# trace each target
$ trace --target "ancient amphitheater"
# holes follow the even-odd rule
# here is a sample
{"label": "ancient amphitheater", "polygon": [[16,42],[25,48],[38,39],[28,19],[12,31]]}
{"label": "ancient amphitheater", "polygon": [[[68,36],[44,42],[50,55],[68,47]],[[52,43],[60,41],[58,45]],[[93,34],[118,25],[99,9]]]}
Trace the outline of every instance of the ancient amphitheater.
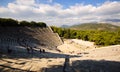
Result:
{"label": "ancient amphitheater", "polygon": [[6,49],[7,46],[10,46],[14,52],[21,51],[17,49],[21,49],[22,46],[23,49],[27,47],[32,47],[33,49],[36,48],[36,49],[41,47],[46,48],[50,50],[53,49],[54,51],[56,47],[62,44],[62,42],[60,38],[57,33],[53,33],[50,27],[46,27],[42,28],[38,27],[0,27],[0,45],[2,48],[0,49]]}
{"label": "ancient amphitheater", "polygon": [[[43,49],[46,53],[52,51],[56,50],[57,52],[57,46],[62,45],[60,44],[64,44],[63,43],[58,34],[57,33],[53,33],[53,32],[50,27],[42,27],[44,28],[38,27],[0,27],[0,56],[0,60],[2,60],[1,58],[34,58],[34,56],[40,58],[42,57],[43,58],[47,56],[44,56],[45,54],[42,55],[42,51]],[[8,72],[12,69],[5,71],[7,70],[2,70],[0,65],[0,71],[3,71]],[[19,70],[19,72],[20,72],[23,70]],[[3,68],[5,68],[4,66]]]}
{"label": "ancient amphitheater", "polygon": [[61,39],[56,32],[54,34],[50,27],[42,27],[44,28],[36,27],[0,27],[0,72],[120,72],[120,45],[110,46],[106,47],[98,48],[92,42],[88,42],[80,40],[73,39],[68,40],[64,40],[64,42],[63,43]]}

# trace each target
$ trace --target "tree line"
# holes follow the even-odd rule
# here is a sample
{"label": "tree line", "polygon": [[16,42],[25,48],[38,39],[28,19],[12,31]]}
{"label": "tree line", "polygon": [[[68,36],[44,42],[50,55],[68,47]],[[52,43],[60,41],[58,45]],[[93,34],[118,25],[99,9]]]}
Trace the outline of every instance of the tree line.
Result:
{"label": "tree line", "polygon": [[60,37],[68,39],[82,39],[82,40],[95,42],[95,45],[105,46],[112,45],[120,44],[120,30],[114,32],[108,31],[93,30],[76,30],[61,28],[53,26],[51,26],[51,27],[53,31],[58,33]]}
{"label": "tree line", "polygon": [[20,22],[16,20],[9,18],[0,18],[0,25],[1,27],[14,26],[19,26],[26,27],[24,26],[33,27],[46,27],[47,26],[46,23],[42,22],[38,22],[32,21],[31,22],[25,21],[20,21]]}

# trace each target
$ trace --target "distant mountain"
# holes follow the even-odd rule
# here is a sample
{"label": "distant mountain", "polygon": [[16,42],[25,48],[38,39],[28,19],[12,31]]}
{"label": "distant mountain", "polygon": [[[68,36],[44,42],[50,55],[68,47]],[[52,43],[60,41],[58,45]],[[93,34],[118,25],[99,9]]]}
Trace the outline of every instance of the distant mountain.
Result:
{"label": "distant mountain", "polygon": [[71,26],[69,27],[70,29],[81,30],[102,30],[113,31],[120,30],[120,26],[113,25],[108,23],[83,23],[85,24],[80,24]]}
{"label": "distant mountain", "polygon": [[71,26],[66,25],[62,25],[61,28],[67,28]]}

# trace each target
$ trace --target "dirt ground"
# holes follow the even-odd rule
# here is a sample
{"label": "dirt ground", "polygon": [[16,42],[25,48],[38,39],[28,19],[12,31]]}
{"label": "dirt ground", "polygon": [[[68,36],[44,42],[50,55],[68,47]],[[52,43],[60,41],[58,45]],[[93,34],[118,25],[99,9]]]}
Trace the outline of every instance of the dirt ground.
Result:
{"label": "dirt ground", "polygon": [[0,57],[0,72],[120,72],[120,45],[116,45],[104,47],[99,47],[95,46],[93,42],[91,42],[80,40],[75,39],[72,39],[68,40],[64,40],[64,44],[60,46],[56,47],[59,49],[59,53],[58,51],[54,51],[42,53],[36,52],[32,54],[22,53],[7,55],[9,54],[1,54]]}

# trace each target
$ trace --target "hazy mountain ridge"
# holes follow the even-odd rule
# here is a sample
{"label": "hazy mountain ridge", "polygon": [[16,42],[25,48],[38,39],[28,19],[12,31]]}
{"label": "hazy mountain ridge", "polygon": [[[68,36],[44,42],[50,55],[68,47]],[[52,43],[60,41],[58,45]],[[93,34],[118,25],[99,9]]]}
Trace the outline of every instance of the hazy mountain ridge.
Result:
{"label": "hazy mountain ridge", "polygon": [[67,25],[62,25],[59,27],[64,28],[69,28],[71,26]]}
{"label": "hazy mountain ridge", "polygon": [[71,26],[69,27],[70,29],[81,30],[102,30],[113,31],[120,30],[120,26],[113,25],[108,23],[83,23],[85,24],[80,24]]}

